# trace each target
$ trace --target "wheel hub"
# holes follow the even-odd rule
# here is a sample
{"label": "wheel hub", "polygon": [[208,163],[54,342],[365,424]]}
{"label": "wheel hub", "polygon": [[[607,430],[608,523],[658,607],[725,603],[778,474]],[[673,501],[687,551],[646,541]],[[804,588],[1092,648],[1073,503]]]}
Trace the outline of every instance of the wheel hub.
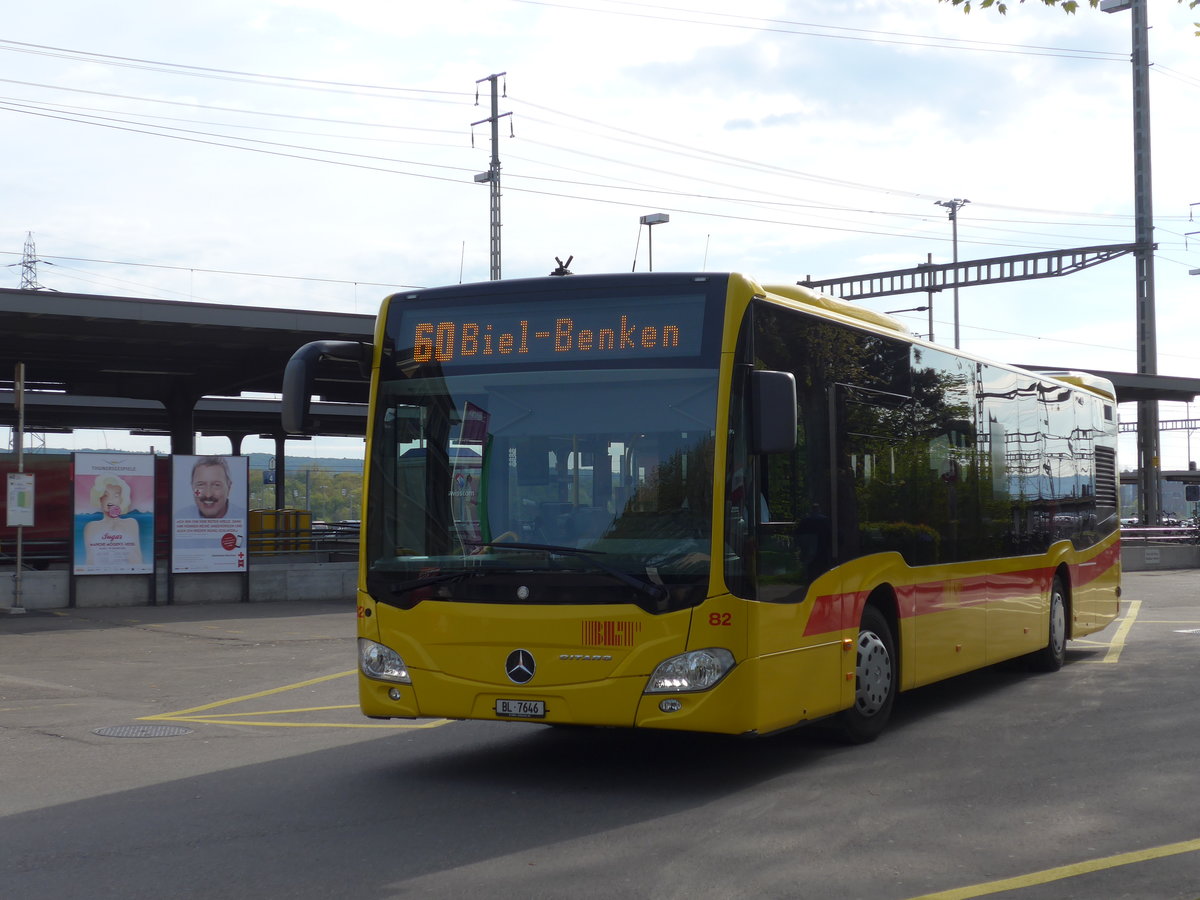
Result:
{"label": "wheel hub", "polygon": [[892,666],[887,646],[874,632],[863,632],[858,639],[856,673],[856,706],[860,713],[867,716],[877,714],[885,705],[892,689]]}

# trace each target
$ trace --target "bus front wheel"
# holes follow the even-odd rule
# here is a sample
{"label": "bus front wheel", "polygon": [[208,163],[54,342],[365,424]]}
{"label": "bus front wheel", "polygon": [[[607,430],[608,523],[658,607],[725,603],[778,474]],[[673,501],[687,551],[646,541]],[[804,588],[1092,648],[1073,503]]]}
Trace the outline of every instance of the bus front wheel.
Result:
{"label": "bus front wheel", "polygon": [[856,645],[856,692],[853,706],[841,713],[844,734],[851,742],[862,743],[874,740],[883,730],[891,714],[897,689],[897,663],[893,634],[887,619],[877,607],[868,606],[864,609]]}

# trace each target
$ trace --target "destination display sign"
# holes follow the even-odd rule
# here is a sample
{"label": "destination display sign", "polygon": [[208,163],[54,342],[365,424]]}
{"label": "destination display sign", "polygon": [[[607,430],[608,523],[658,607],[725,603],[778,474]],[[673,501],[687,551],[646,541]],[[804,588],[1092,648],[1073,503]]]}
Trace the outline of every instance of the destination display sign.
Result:
{"label": "destination display sign", "polygon": [[686,295],[571,298],[570,302],[550,303],[540,300],[534,302],[427,307],[401,310],[395,344],[403,351],[411,348],[414,362],[461,366],[498,365],[577,361],[627,360],[695,357],[701,352],[705,304],[704,293]]}

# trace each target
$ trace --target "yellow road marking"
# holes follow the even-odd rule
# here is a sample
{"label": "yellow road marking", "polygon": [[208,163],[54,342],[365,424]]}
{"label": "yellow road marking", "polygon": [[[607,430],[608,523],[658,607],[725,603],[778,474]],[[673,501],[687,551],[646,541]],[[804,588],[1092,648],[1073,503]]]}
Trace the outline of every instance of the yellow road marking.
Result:
{"label": "yellow road marking", "polygon": [[447,724],[452,720],[437,719],[426,722],[372,722],[350,723],[266,721],[246,721],[254,717],[305,713],[343,709],[356,709],[358,705],[323,706],[238,713],[225,711],[212,715],[202,715],[208,711],[330,681],[356,674],[356,670],[352,669],[258,692],[218,701],[183,710],[140,717],[138,721],[165,721],[236,725],[250,725],[258,727],[317,727],[395,729],[425,729]]}
{"label": "yellow road marking", "polygon": [[1143,601],[1132,601],[1128,610],[1113,638],[1111,645],[1102,662],[1107,663],[1117,663],[1125,645],[1125,641],[1140,610]]}
{"label": "yellow road marking", "polygon": [[182,717],[158,717],[149,717],[161,721],[182,722],[202,724],[240,725],[258,727],[301,728],[314,728],[318,727],[331,728],[413,730],[433,728],[448,724],[452,720],[442,719],[430,720],[426,722],[359,722],[355,723],[321,722],[251,721],[240,719],[228,719],[216,716]]}
{"label": "yellow road marking", "polygon": [[1171,856],[1200,851],[1200,838],[1101,858],[1049,869],[1025,875],[914,897],[909,900],[967,900],[991,894],[1045,884],[1098,871]]}
{"label": "yellow road marking", "polygon": [[204,711],[264,697],[329,681],[355,674],[355,669],[345,671],[300,682],[233,698],[222,700],[175,712],[165,713],[144,717],[141,720],[152,720],[172,718],[200,713]]}
{"label": "yellow road marking", "polygon": [[1102,659],[1086,659],[1079,662],[1098,664],[1113,664],[1117,662],[1124,648],[1127,636],[1140,610],[1142,601],[1132,601],[1125,615],[1121,620],[1113,639],[1108,642],[1083,639],[1073,639],[1072,644],[1109,649]]}
{"label": "yellow road marking", "polygon": [[[307,712],[313,712],[333,710],[352,709],[358,709],[357,704],[347,704],[343,705],[333,705],[327,706],[257,711],[233,713],[223,713],[222,716],[230,718],[237,717],[250,717],[274,715],[283,715]],[[197,716],[193,718],[209,718],[205,716]]]}

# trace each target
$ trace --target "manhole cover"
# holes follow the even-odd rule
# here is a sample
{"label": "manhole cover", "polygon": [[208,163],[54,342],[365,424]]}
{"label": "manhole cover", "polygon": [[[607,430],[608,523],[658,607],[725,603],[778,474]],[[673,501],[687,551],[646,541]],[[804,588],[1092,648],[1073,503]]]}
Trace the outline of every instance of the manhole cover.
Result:
{"label": "manhole cover", "polygon": [[93,733],[101,736],[116,737],[133,737],[137,738],[150,737],[166,737],[183,735],[192,733],[192,729],[186,727],[174,725],[120,725],[95,729]]}

